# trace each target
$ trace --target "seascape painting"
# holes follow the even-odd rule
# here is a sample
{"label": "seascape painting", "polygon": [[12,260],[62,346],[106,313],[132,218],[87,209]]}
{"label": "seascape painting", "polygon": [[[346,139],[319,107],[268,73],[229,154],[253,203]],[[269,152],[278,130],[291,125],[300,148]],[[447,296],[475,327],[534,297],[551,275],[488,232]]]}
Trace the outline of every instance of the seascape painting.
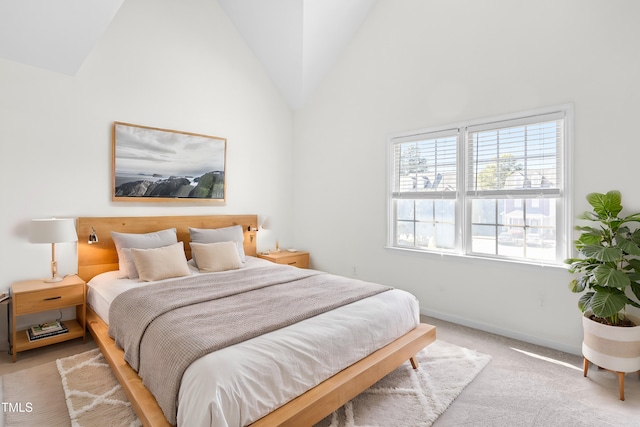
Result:
{"label": "seascape painting", "polygon": [[203,201],[224,204],[226,200],[225,169],[226,151],[226,139],[212,136],[141,126],[118,122],[113,123],[113,186],[112,201]]}

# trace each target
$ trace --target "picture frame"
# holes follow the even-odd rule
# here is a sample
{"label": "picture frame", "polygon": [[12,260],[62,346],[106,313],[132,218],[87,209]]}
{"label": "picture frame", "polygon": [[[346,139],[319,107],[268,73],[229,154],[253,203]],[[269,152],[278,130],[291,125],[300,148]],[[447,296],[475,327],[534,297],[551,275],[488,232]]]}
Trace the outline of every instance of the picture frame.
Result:
{"label": "picture frame", "polygon": [[226,204],[226,139],[214,136],[138,125],[121,122],[114,122],[112,132],[112,201],[121,202],[202,202],[221,205]]}

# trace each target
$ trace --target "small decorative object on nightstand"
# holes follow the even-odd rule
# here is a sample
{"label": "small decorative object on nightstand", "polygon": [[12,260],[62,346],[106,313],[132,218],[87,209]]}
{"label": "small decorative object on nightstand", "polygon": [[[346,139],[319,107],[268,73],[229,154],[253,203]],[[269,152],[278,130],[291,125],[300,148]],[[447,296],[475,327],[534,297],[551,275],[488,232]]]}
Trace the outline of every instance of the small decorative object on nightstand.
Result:
{"label": "small decorative object on nightstand", "polygon": [[276,253],[263,254],[259,254],[258,257],[279,264],[291,265],[296,267],[303,268],[309,268],[309,252],[301,251],[295,251],[283,250]]}
{"label": "small decorative object on nightstand", "polygon": [[[86,338],[86,283],[76,275],[70,275],[58,282],[50,283],[40,280],[32,280],[13,283],[11,287],[12,303],[11,341],[13,358],[13,362],[16,362],[18,352],[36,348],[80,337]],[[76,319],[62,321],[68,332],[67,332],[32,340],[29,339],[28,330],[17,330],[16,323],[18,316],[65,308],[76,306]]]}

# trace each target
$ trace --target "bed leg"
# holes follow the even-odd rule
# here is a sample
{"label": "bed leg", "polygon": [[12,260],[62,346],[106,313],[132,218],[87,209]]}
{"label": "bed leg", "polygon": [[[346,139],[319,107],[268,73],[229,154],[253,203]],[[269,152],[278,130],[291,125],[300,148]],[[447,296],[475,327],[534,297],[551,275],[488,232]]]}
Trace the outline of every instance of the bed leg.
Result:
{"label": "bed leg", "polygon": [[414,356],[409,359],[411,363],[411,365],[414,370],[417,369],[418,369],[419,365],[417,360]]}

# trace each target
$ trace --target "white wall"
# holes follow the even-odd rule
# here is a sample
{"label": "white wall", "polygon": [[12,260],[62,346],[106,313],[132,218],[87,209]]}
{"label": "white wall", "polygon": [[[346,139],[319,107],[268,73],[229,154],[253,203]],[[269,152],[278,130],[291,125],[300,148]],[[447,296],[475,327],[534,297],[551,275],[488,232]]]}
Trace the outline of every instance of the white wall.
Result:
{"label": "white wall", "polygon": [[[0,292],[4,292],[13,281],[46,277],[49,272],[50,246],[29,244],[26,239],[27,224],[32,218],[94,216],[123,216],[257,213],[269,215],[272,229],[266,240],[259,237],[259,249],[272,247],[277,237],[283,245],[291,241],[291,170],[293,119],[290,109],[217,2],[209,0],[127,0],[98,44],[75,76],[68,76],[0,59],[0,174],[3,185],[0,230]],[[227,205],[222,207],[179,203],[111,203],[111,128],[113,120],[217,136],[227,138]],[[74,244],[58,244],[57,249],[61,274],[77,272]],[[0,322],[0,338],[4,337],[7,326]]]}
{"label": "white wall", "polygon": [[313,267],[392,285],[411,291],[418,297],[425,313],[578,353],[582,335],[576,296],[568,291],[569,274],[563,269],[435,257],[384,249],[386,232],[386,143],[389,134],[566,103],[575,103],[573,204],[576,215],[588,208],[583,196],[592,191],[621,190],[626,211],[640,211],[640,193],[634,178],[640,147],[632,130],[640,111],[640,84],[639,27],[640,3],[632,0],[542,0],[525,2],[508,0],[380,0],[355,38],[306,107],[295,114],[294,151],[294,215],[297,246],[311,250]]}

